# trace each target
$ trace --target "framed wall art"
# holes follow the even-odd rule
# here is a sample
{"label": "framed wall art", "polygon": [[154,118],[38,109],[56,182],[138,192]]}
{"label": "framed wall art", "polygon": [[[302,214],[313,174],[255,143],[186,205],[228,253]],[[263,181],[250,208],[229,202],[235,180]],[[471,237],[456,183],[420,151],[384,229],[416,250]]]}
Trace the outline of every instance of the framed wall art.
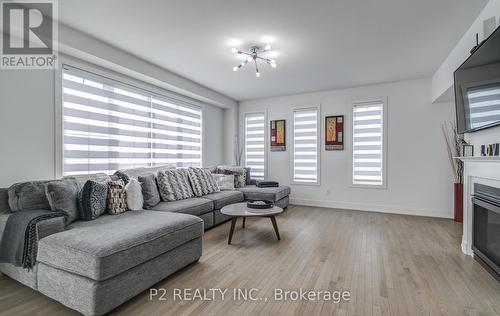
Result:
{"label": "framed wall art", "polygon": [[272,120],[270,126],[271,131],[270,134],[271,139],[270,140],[270,145],[271,143],[270,150],[273,151],[286,151],[286,121],[284,120]]}
{"label": "framed wall art", "polygon": [[329,116],[325,117],[325,150],[329,151],[332,150],[344,150],[344,115],[338,115],[336,116]]}

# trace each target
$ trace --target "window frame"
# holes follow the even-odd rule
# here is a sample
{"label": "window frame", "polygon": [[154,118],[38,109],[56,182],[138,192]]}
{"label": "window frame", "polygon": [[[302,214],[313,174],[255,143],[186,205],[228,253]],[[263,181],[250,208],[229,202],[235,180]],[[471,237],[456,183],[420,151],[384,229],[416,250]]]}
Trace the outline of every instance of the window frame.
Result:
{"label": "window frame", "polygon": [[[384,96],[385,97],[380,97],[356,99],[350,102],[350,113],[351,117],[349,121],[351,125],[350,128],[350,183],[349,187],[353,188],[374,189],[387,189],[387,164],[388,156],[387,158],[388,148],[388,132],[387,134],[388,126],[388,113],[387,108],[388,98]],[[354,141],[354,119],[353,110],[356,105],[363,104],[376,103],[378,102],[382,104],[382,144],[383,142],[382,151],[382,184],[378,185],[356,184],[354,182],[354,167],[353,163]]]}
{"label": "window frame", "polygon": [[[291,112],[291,129],[289,129],[291,133],[291,155],[290,164],[291,176],[290,183],[294,185],[309,186],[321,186],[321,156],[322,126],[321,119],[322,115],[321,110],[321,104],[317,105],[309,106],[298,106],[292,107]],[[316,150],[317,154],[317,182],[305,182],[295,181],[294,177],[295,157],[295,118],[294,113],[301,110],[317,110],[317,137],[316,142],[317,146]]]}
{"label": "window frame", "polygon": [[268,147],[269,149],[268,142],[269,142],[268,131],[269,125],[268,120],[267,109],[260,110],[255,110],[243,112],[242,115],[243,124],[242,128],[243,140],[242,144],[243,148],[242,155],[242,165],[246,168],[246,116],[250,114],[257,114],[264,113],[264,179],[268,178],[268,169],[269,171],[268,164],[269,161],[268,156]]}
{"label": "window frame", "polygon": [[54,114],[55,118],[54,139],[55,159],[54,178],[60,178],[64,176],[64,139],[63,134],[64,132],[63,85],[64,66],[76,68],[94,75],[118,82],[120,84],[131,86],[133,88],[146,91],[153,96],[175,102],[180,102],[183,106],[192,108],[201,112],[200,118],[201,122],[201,134],[200,153],[201,167],[204,166],[206,125],[204,122],[204,113],[206,104],[202,102],[166,89],[149,82],[134,77],[132,73],[130,75],[117,72],[108,68],[105,68],[64,54],[60,54],[58,62],[58,66],[55,75],[55,107]]}

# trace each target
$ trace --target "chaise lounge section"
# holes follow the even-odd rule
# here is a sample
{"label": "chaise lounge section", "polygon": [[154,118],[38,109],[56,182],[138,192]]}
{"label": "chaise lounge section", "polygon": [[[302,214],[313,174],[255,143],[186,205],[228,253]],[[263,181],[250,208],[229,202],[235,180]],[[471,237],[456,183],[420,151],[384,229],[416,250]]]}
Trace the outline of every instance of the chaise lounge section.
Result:
{"label": "chaise lounge section", "polygon": [[117,215],[104,215],[91,222],[80,221],[73,224],[65,231],[41,239],[39,243],[38,268],[38,291],[86,315],[101,315],[121,304],[183,267],[198,260],[202,253],[203,220],[195,216],[184,214],[167,212],[133,211]]}

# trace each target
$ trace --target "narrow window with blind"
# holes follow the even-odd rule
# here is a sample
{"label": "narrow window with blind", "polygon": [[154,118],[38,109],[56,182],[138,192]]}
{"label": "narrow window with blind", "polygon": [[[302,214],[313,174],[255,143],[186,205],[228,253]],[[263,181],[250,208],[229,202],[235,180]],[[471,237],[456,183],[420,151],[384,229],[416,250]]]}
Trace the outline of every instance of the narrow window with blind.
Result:
{"label": "narrow window with blind", "polygon": [[380,187],[385,186],[385,156],[384,147],[386,146],[384,138],[385,129],[384,124],[384,103],[380,101],[354,104],[353,109],[353,138],[352,149],[353,147],[352,158],[353,164],[352,181],[353,185]]}
{"label": "narrow window with blind", "polygon": [[245,114],[245,165],[250,168],[250,179],[263,180],[265,176],[265,112],[257,112],[255,113],[249,113]]}
{"label": "narrow window with blind", "polygon": [[178,167],[201,166],[202,150],[202,112],[200,108],[182,101],[163,96],[79,69],[64,65],[63,74],[63,175],[98,173],[96,172],[112,173],[118,169],[153,166],[170,163]]}
{"label": "narrow window with blind", "polygon": [[319,112],[317,108],[311,108],[307,109],[300,109],[294,110],[293,115],[294,120],[293,125],[294,130],[293,135],[293,181],[297,183],[302,183],[315,184],[319,183],[318,170],[319,172],[318,153],[319,146],[318,145]]}

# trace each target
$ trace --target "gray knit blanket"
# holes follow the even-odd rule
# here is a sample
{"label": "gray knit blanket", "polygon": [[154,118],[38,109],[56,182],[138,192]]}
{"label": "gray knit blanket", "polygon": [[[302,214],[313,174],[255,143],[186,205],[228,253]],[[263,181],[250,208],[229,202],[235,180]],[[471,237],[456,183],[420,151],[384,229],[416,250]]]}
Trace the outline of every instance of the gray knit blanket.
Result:
{"label": "gray knit blanket", "polygon": [[12,213],[7,220],[6,226],[3,235],[2,241],[0,245],[0,263],[10,263],[16,266],[21,266],[26,269],[31,270],[36,263],[38,243],[37,228],[37,223],[43,220],[66,215],[65,213],[46,210],[32,210],[28,211],[20,211]]}

